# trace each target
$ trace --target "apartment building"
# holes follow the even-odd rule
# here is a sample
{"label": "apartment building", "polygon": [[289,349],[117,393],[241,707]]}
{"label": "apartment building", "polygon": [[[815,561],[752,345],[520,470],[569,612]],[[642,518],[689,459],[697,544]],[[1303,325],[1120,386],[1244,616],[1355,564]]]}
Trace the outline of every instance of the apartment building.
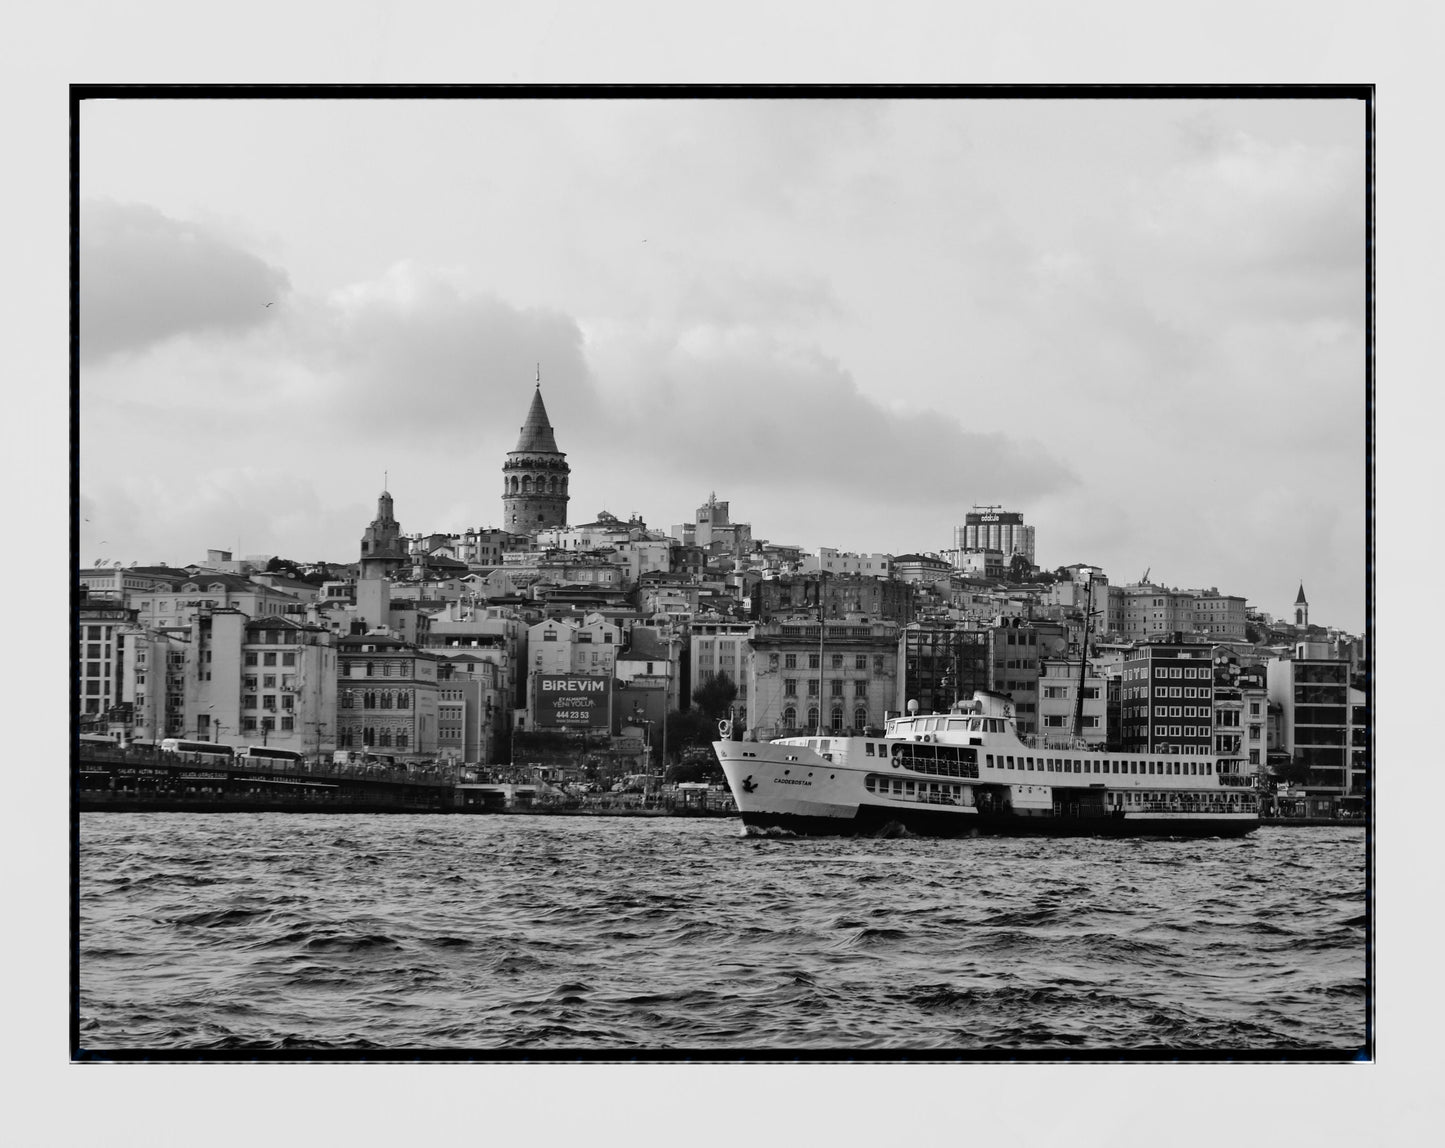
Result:
{"label": "apartment building", "polygon": [[[1280,706],[1280,749],[1294,761],[1309,767],[1309,778],[1304,787],[1308,793],[1322,795],[1349,795],[1364,771],[1356,767],[1354,724],[1363,709],[1363,691],[1351,691],[1350,666],[1347,660],[1315,657],[1272,658],[1267,664],[1267,689],[1270,703]],[[1298,652],[1311,654],[1310,643],[1301,643]]]}
{"label": "apartment building", "polygon": [[[1108,740],[1106,680],[1088,663],[1084,662],[1081,686],[1081,661],[1077,658],[1044,657],[1040,661],[1038,688],[1038,731],[1047,744],[1065,746],[1071,744],[1077,735],[1092,747],[1103,747]],[[1083,703],[1081,716],[1078,711],[1081,688]],[[1075,730],[1076,716],[1080,717],[1079,728]]]}
{"label": "apartment building", "polygon": [[131,699],[122,690],[127,667],[124,634],[135,628],[138,611],[104,599],[94,601],[86,599],[80,602],[76,611],[77,643],[73,660],[76,686],[75,711],[84,725],[99,725],[108,720],[122,721],[121,707]]}
{"label": "apartment building", "polygon": [[992,688],[991,665],[991,638],[988,631],[914,623],[903,628],[900,634],[898,656],[900,690],[891,707],[898,712],[906,712],[909,701],[918,701],[921,712],[946,712],[956,700],[969,700],[975,690]]}
{"label": "apartment building", "polygon": [[189,640],[184,644],[183,703],[180,729],[167,730],[167,734],[241,745],[257,744],[290,749],[312,756],[329,752],[334,746],[338,664],[331,630],[280,616],[252,619],[236,608],[202,612],[191,623]]}
{"label": "apartment building", "polygon": [[1125,752],[1208,755],[1214,750],[1214,675],[1212,647],[1206,644],[1147,644],[1138,646],[1125,657],[1121,674],[1121,745]]}
{"label": "apartment building", "polygon": [[748,725],[762,736],[783,736],[822,728],[833,733],[856,732],[881,726],[898,695],[899,626],[894,622],[858,619],[828,620],[821,642],[819,622],[794,619],[759,623],[754,630],[746,679],[749,704]]}
{"label": "apartment building", "polygon": [[438,752],[438,654],[378,633],[340,638],[336,643],[338,663],[336,748],[381,753],[414,760],[434,760]]}
{"label": "apartment building", "polygon": [[990,668],[991,688],[1009,695],[1014,702],[1016,724],[1020,735],[1031,735],[1039,733],[1039,685],[1042,653],[1040,635],[1037,629],[1017,619],[990,629]]}

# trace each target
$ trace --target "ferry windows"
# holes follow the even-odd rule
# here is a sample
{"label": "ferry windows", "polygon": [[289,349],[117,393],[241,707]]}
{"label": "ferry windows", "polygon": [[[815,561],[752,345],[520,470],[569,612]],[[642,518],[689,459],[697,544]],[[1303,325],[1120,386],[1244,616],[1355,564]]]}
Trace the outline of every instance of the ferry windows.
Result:
{"label": "ferry windows", "polygon": [[1013,755],[1006,756],[1006,768],[1011,770],[1015,768]]}
{"label": "ferry windows", "polygon": [[865,745],[865,756],[875,756],[875,745],[871,742],[867,742]]}
{"label": "ferry windows", "polygon": [[1138,762],[1130,762],[1130,768],[1129,772],[1132,774],[1138,774]]}

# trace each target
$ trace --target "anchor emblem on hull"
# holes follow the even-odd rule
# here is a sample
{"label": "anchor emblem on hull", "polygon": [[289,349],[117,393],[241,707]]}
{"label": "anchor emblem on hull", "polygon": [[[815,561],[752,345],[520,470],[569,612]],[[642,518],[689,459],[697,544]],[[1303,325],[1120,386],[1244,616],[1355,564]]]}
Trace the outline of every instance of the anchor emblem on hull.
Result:
{"label": "anchor emblem on hull", "polygon": [[748,793],[754,792],[757,787],[756,783],[752,779],[752,775],[748,775],[741,783],[743,790]]}

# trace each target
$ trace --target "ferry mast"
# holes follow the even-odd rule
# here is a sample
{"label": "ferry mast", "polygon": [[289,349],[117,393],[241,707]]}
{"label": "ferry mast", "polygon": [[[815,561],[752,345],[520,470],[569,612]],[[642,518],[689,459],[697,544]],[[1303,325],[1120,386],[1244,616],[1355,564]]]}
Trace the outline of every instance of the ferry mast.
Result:
{"label": "ferry mast", "polygon": [[824,683],[825,674],[824,651],[826,617],[824,588],[825,584],[825,573],[822,568],[820,553],[818,599],[819,637],[819,670],[818,719],[815,736],[822,737],[824,732],[824,700],[825,696]]}
{"label": "ferry mast", "polygon": [[1076,700],[1074,719],[1074,736],[1077,741],[1083,741],[1082,731],[1083,704],[1087,665],[1088,641],[1091,627],[1091,621],[1096,612],[1092,608],[1092,595],[1094,580],[1093,573],[1088,575],[1086,604],[1084,614],[1084,626],[1080,650],[1080,675]]}

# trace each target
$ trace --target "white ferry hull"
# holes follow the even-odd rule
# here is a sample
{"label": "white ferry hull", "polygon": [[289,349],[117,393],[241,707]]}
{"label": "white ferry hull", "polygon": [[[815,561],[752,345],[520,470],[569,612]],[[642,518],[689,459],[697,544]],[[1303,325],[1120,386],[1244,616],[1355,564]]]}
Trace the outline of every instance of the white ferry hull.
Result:
{"label": "white ferry hull", "polygon": [[928,836],[969,836],[987,834],[1066,836],[1241,836],[1259,827],[1258,811],[1119,808],[1108,803],[1105,787],[1094,781],[1054,779],[1051,784],[1012,784],[988,775],[941,777],[889,772],[888,777],[908,777],[906,792],[878,792],[866,779],[880,780],[888,766],[878,758],[858,760],[859,741],[840,738],[823,741],[837,752],[821,752],[796,743],[719,741],[714,746],[744,824],[755,829],[785,831],[803,835],[889,835],[899,831]]}

